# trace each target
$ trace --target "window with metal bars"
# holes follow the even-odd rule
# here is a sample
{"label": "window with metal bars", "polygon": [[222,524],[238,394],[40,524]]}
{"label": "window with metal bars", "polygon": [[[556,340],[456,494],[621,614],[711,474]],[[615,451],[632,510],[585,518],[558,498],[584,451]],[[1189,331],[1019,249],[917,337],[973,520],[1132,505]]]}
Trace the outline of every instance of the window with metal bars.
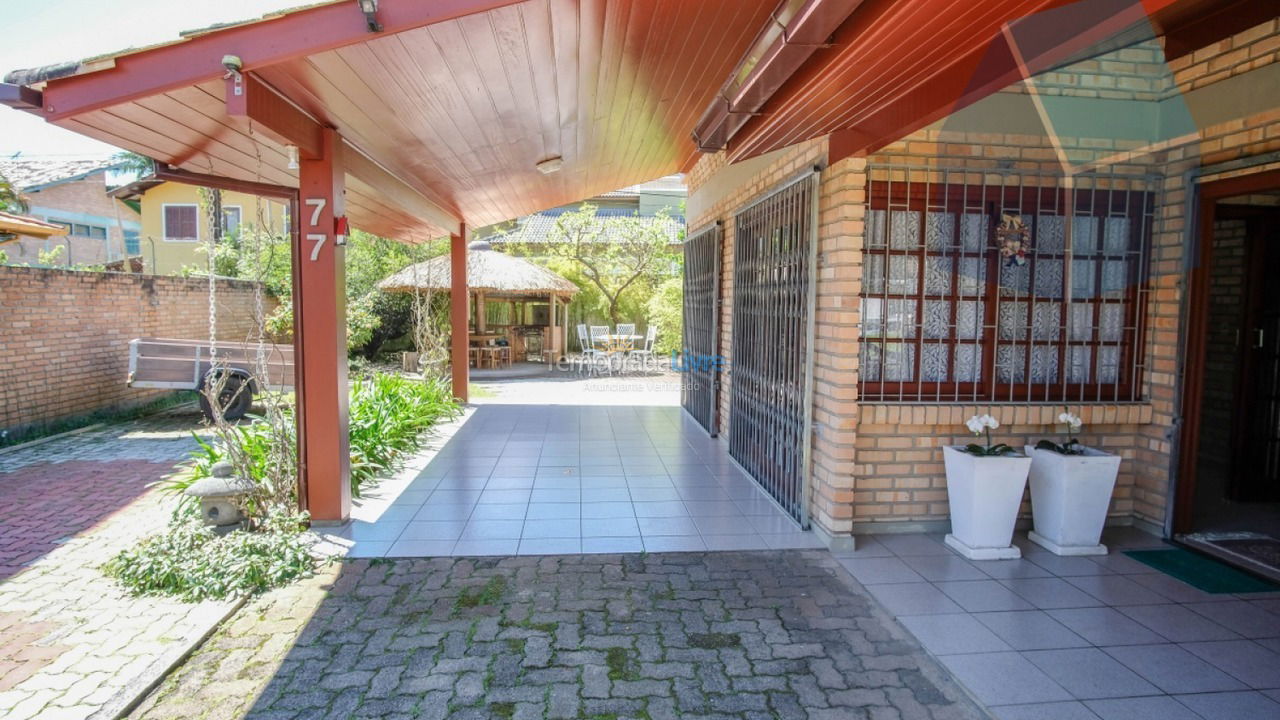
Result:
{"label": "window with metal bars", "polygon": [[862,296],[861,391],[865,400],[897,402],[1112,402],[1141,400],[1144,359],[1142,353],[1155,179],[1144,176],[1092,174],[1074,178],[1069,189],[1058,175],[1020,171],[971,171],[871,166],[865,234]]}

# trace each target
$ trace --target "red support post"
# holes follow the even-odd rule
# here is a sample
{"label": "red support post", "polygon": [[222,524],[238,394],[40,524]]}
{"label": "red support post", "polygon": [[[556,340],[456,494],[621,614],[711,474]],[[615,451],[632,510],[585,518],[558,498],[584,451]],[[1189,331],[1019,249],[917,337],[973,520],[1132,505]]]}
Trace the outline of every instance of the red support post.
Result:
{"label": "red support post", "polygon": [[469,342],[468,311],[469,293],[467,283],[467,251],[466,228],[462,224],[459,234],[451,235],[451,281],[450,304],[451,332],[451,377],[454,397],[464,403],[468,401],[469,366]]}
{"label": "red support post", "polygon": [[299,434],[299,481],[314,524],[338,524],[346,521],[351,509],[345,290],[345,248],[338,244],[334,219],[344,215],[344,175],[341,138],[336,130],[325,128],[322,133],[319,157],[302,157],[299,172],[299,196],[293,241],[295,292],[293,300]]}

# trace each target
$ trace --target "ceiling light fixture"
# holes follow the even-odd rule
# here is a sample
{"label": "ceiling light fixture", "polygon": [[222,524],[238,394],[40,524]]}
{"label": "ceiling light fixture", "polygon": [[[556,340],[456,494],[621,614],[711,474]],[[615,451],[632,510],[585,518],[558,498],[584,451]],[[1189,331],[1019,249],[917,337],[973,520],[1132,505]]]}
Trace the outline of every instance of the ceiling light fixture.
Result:
{"label": "ceiling light fixture", "polygon": [[559,171],[563,166],[563,158],[556,156],[537,163],[535,167],[541,174],[548,175]]}
{"label": "ceiling light fixture", "polygon": [[292,170],[299,170],[299,150],[297,146],[293,145],[287,145],[286,149],[288,160],[287,169]]}
{"label": "ceiling light fixture", "polygon": [[369,32],[382,32],[382,27],[376,18],[376,14],[378,7],[378,0],[358,0],[358,5],[365,16]]}

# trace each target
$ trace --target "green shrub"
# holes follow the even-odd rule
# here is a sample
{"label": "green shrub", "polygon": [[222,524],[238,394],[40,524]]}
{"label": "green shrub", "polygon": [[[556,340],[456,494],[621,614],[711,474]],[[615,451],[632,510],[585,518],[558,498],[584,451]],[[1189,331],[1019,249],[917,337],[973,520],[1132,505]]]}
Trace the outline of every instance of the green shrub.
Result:
{"label": "green shrub", "polygon": [[401,456],[421,446],[423,433],[442,419],[454,416],[458,410],[448,383],[434,379],[421,380],[383,373],[377,373],[353,383],[349,411],[349,428],[352,493],[358,498],[362,485],[371,481],[379,474],[392,468]]}
{"label": "green shrub", "polygon": [[121,582],[131,593],[172,595],[191,602],[256,594],[313,573],[316,561],[302,537],[302,518],[274,512],[266,517],[256,531],[237,530],[221,536],[192,517],[176,521],[163,532],[145,539],[137,546],[120,552],[103,566],[103,572]]}
{"label": "green shrub", "polygon": [[647,306],[649,322],[657,326],[658,332],[654,350],[657,354],[664,355],[680,351],[683,340],[683,278],[678,277],[668,279],[658,285],[653,295],[649,298]]}

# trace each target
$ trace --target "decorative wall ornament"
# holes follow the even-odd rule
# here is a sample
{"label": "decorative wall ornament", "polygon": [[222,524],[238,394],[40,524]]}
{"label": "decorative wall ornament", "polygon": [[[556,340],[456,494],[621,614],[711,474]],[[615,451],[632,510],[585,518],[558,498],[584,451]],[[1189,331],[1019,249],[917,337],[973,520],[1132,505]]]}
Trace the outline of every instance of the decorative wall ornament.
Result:
{"label": "decorative wall ornament", "polygon": [[1027,261],[1027,253],[1030,248],[1030,230],[1025,224],[1020,215],[1002,212],[1000,224],[996,227],[996,239],[1001,257],[1005,259],[1006,266],[1024,266]]}

